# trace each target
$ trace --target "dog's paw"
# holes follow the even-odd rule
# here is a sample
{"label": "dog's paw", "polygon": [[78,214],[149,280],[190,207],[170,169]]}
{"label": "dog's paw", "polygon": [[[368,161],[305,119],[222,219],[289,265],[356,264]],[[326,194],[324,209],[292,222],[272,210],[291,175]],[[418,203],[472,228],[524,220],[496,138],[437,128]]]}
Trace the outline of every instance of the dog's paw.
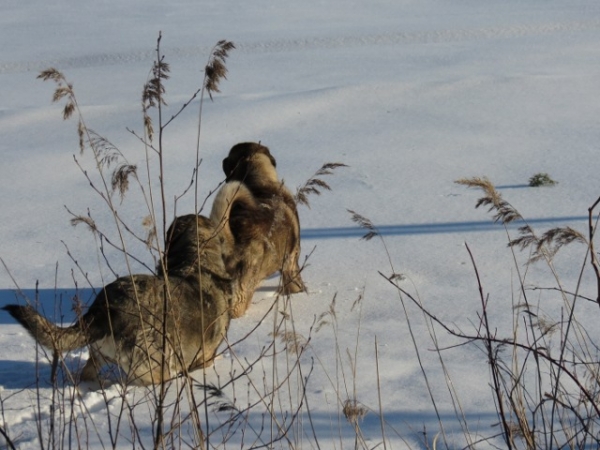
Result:
{"label": "dog's paw", "polygon": [[295,279],[286,283],[280,288],[279,293],[285,295],[289,295],[307,291],[305,285],[299,277]]}

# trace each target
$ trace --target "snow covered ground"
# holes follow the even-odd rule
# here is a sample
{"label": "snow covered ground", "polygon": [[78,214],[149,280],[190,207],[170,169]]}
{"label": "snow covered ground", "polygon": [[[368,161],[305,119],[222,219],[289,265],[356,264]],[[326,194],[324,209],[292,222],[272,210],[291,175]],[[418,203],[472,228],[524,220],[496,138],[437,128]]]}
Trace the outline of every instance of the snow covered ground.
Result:
{"label": "snow covered ground", "polygon": [[[492,224],[488,213],[473,208],[479,193],[453,183],[461,177],[488,176],[503,194],[537,229],[566,224],[586,233],[587,210],[600,193],[596,160],[600,138],[600,4],[596,1],[482,0],[272,1],[106,1],[94,2],[4,0],[0,10],[0,155],[0,255],[8,270],[0,270],[0,304],[25,301],[15,293],[15,282],[33,299],[36,282],[48,314],[67,323],[73,318],[69,302],[75,288],[90,288],[81,270],[95,288],[115,278],[99,260],[96,241],[84,227],[71,228],[69,211],[91,215],[110,234],[112,218],[73,160],[73,154],[90,173],[95,169],[90,154],[79,155],[76,121],[62,122],[60,105],[50,103],[54,86],[35,79],[40,70],[55,66],[72,82],[87,125],[113,142],[133,164],[144,163],[144,147],[126,128],[141,131],[140,94],[151,67],[158,33],[162,31],[162,50],[172,69],[166,85],[170,111],[175,111],[199,86],[211,47],[222,38],[237,44],[227,63],[229,73],[213,103],[206,103],[202,119],[200,193],[204,196],[222,180],[221,161],[231,146],[239,141],[260,141],[271,149],[287,187],[298,187],[326,161],[348,164],[327,179],[333,191],[311,198],[311,208],[300,207],[303,257],[311,253],[304,276],[310,292],[291,297],[296,332],[312,339],[301,361],[308,379],[307,398],[310,411],[288,435],[302,448],[343,448],[354,445],[354,431],[339,415],[341,402],[352,396],[372,410],[361,422],[368,448],[381,443],[379,390],[389,448],[421,448],[424,425],[430,440],[440,431],[396,290],[379,274],[404,273],[404,286],[445,322],[463,330],[474,330],[480,305],[478,288],[465,241],[473,252],[485,292],[490,294],[489,315],[499,333],[511,330],[513,296],[519,297],[515,270],[503,228]],[[0,397],[5,429],[21,448],[39,448],[37,424],[41,422],[47,435],[50,364],[43,359],[37,365],[35,343],[4,311],[0,315]],[[473,345],[444,351],[444,361],[475,440],[498,432],[485,353]],[[169,211],[190,180],[195,159],[197,108],[194,104],[167,129],[165,178]],[[409,317],[450,446],[458,449],[465,443],[425,321],[417,309],[407,303]],[[122,402],[114,385],[105,394],[85,388],[73,407],[88,420],[89,432],[79,441],[92,448],[110,447],[108,410],[113,422]],[[239,359],[254,360],[272,339],[273,320],[270,315],[252,335],[224,355],[206,374],[208,383],[224,384]],[[228,339],[234,343],[251,331],[271,308],[276,277],[257,292],[248,315],[233,321]],[[152,447],[151,399],[146,389],[136,388],[127,395],[139,430],[134,447]],[[556,259],[556,268],[567,289],[573,289],[586,253],[574,247]],[[244,404],[250,387],[270,383],[272,359],[265,358],[228,398]],[[256,434],[267,440],[259,405],[248,418],[251,431],[236,433],[229,446],[249,446]],[[120,206],[120,215],[140,230],[147,210],[133,191]],[[359,212],[380,228],[386,247],[377,239],[366,242],[347,210]],[[336,297],[337,336],[330,324],[316,332],[311,326]],[[535,294],[547,316],[559,320],[562,304],[552,293]],[[531,269],[527,282],[535,286],[554,286],[551,274],[542,266]],[[528,188],[528,178],[547,171],[559,184],[551,188]],[[122,257],[107,249],[107,257],[120,276],[127,273]],[[123,425],[115,447],[131,448],[131,427]],[[193,212],[193,196],[189,195],[176,204],[179,214]],[[440,347],[458,342],[437,329]],[[596,288],[590,274],[585,274],[583,294]],[[150,256],[132,242],[130,248],[151,264]],[[84,351],[68,358],[75,367]],[[346,349],[356,361],[354,375]],[[60,392],[74,392],[67,381]],[[597,307],[587,316],[593,324]]]}

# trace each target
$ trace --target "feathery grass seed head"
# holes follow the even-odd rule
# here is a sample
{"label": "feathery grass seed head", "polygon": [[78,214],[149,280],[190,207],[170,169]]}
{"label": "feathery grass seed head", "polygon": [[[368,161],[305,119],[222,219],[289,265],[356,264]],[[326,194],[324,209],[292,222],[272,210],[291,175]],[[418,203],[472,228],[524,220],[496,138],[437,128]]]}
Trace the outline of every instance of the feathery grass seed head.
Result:
{"label": "feathery grass seed head", "polygon": [[371,221],[365,217],[359,214],[352,210],[348,209],[346,210],[352,215],[351,220],[359,225],[360,228],[367,230],[367,233],[360,238],[367,241],[375,237],[380,235],[377,229]]}
{"label": "feathery grass seed head", "polygon": [[166,91],[163,81],[169,79],[170,66],[165,62],[164,57],[159,61],[155,61],[152,70],[152,76],[144,86],[142,93],[142,112],[144,129],[149,140],[152,141],[154,135],[154,131],[151,118],[149,114],[149,110],[158,106],[159,105],[166,105],[166,101],[164,99],[164,95]]}
{"label": "feathery grass seed head", "polygon": [[98,229],[95,222],[91,217],[81,216],[75,216],[77,217],[73,217],[70,221],[72,226],[76,226],[80,224],[84,224],[94,233],[98,232]]}
{"label": "feathery grass seed head", "polygon": [[509,248],[517,246],[522,250],[531,247],[533,250],[529,262],[535,262],[544,259],[552,259],[561,248],[574,242],[578,242],[587,245],[588,241],[584,235],[578,231],[570,227],[559,227],[548,230],[541,237],[537,237],[530,226],[527,225],[519,228],[521,236],[512,240],[508,244]]}
{"label": "feathery grass seed head", "polygon": [[274,335],[284,344],[287,351],[292,354],[299,355],[302,353],[307,344],[307,342],[305,338],[297,333],[290,331],[279,331]]}
{"label": "feathery grass seed head", "polygon": [[78,130],[77,130],[79,141],[80,154],[83,154],[85,147],[85,134],[86,130],[82,120],[79,120],[78,123]]}
{"label": "feathery grass seed head", "polygon": [[137,166],[129,164],[122,164],[114,170],[112,176],[111,182],[111,186],[113,191],[118,191],[122,202],[129,187],[129,176],[132,175],[136,176],[137,172]]}
{"label": "feathery grass seed head", "polygon": [[321,194],[321,189],[330,191],[331,187],[323,180],[320,177],[327,175],[332,175],[334,170],[340,167],[347,167],[347,165],[340,163],[326,163],[310,178],[306,182],[304,185],[298,188],[294,197],[296,204],[302,204],[310,208],[310,205],[307,197],[312,194],[319,195]]}
{"label": "feathery grass seed head", "polygon": [[73,89],[73,85],[67,82],[63,74],[54,68],[49,68],[40,73],[37,78],[46,81],[54,81],[57,86],[52,98],[52,102],[57,102],[65,98],[67,99],[63,112],[63,119],[66,120],[72,116],[76,108],[76,103]]}
{"label": "feathery grass seed head", "polygon": [[320,314],[317,320],[316,332],[320,331],[323,327],[332,323],[327,319],[330,318],[335,322],[337,321],[337,317],[335,308],[336,306],[337,293],[335,293],[332,300],[329,305],[328,310]]}
{"label": "feathery grass seed head", "polygon": [[359,421],[363,419],[366,415],[368,411],[365,407],[361,405],[355,400],[347,399],[344,403],[342,411],[344,415],[348,422],[354,425],[357,425]]}
{"label": "feathery grass seed head", "polygon": [[44,81],[53,80],[51,81],[60,82],[65,80],[65,79],[64,75],[59,71],[56,69],[52,67],[42,71],[37,77],[38,79],[42,79]]}
{"label": "feathery grass seed head", "polygon": [[503,199],[500,193],[495,188],[488,178],[484,177],[475,177],[469,179],[465,178],[457,180],[454,183],[466,186],[470,188],[478,188],[482,190],[484,194],[484,196],[478,199],[475,207],[478,208],[481,206],[488,206],[488,212],[496,210],[496,214],[492,217],[494,221],[506,224],[514,221],[523,219],[519,212]]}
{"label": "feathery grass seed head", "polygon": [[214,47],[208,62],[205,68],[205,88],[208,93],[212,101],[212,92],[220,92],[219,87],[220,82],[225,79],[227,74],[226,61],[230,51],[236,47],[231,41],[221,40]]}

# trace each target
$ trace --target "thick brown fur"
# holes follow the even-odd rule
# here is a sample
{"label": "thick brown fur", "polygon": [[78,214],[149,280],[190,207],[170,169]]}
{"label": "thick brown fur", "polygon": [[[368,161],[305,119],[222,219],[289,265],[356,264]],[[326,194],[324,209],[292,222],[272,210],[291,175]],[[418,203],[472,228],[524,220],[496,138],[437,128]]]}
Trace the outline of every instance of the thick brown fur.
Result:
{"label": "thick brown fur", "polygon": [[[231,279],[227,276],[222,258],[221,244],[217,238],[213,223],[205,217],[192,215],[177,218],[168,231],[167,275],[161,268],[158,275],[132,275],[119,278],[103,288],[85,314],[70,327],[61,328],[44,318],[31,306],[8,305],[3,308],[19,321],[42,346],[61,352],[73,350],[88,345],[90,349],[90,357],[81,374],[81,379],[86,381],[98,379],[98,371],[105,363],[116,363],[127,375],[127,383],[144,385],[155,384],[201,367],[210,365],[228,330],[232,295]],[[163,357],[163,338],[166,343]]]}
{"label": "thick brown fur", "polygon": [[233,318],[242,316],[249,307],[255,290],[264,279],[277,271],[282,271],[281,291],[284,295],[304,291],[305,287],[301,277],[298,261],[300,253],[300,229],[296,203],[292,195],[278,178],[276,170],[276,162],[267,147],[256,143],[241,143],[234,146],[223,161],[223,167],[226,177],[226,183],[219,191],[214,201],[211,213],[211,219],[218,228],[222,227],[223,245],[227,269],[234,279],[234,300],[232,314]]}

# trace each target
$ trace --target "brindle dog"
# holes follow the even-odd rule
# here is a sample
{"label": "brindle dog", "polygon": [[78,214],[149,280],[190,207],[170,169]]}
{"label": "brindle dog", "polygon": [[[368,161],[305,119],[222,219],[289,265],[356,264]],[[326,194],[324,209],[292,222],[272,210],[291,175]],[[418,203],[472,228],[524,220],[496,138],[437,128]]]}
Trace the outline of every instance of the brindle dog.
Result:
{"label": "brindle dog", "polygon": [[168,231],[168,251],[166,261],[166,271],[160,270],[158,275],[134,275],[121,277],[104,287],[84,315],[70,327],[62,328],[50,322],[30,306],[8,305],[3,308],[22,324],[40,345],[58,352],[71,351],[87,345],[90,349],[90,357],[81,373],[81,380],[98,380],[98,370],[107,363],[118,364],[127,375],[127,383],[143,385],[155,384],[175,377],[184,372],[210,365],[228,330],[232,298],[232,282],[226,272],[222,256],[222,248],[213,223],[205,217],[192,215],[177,218]]}

